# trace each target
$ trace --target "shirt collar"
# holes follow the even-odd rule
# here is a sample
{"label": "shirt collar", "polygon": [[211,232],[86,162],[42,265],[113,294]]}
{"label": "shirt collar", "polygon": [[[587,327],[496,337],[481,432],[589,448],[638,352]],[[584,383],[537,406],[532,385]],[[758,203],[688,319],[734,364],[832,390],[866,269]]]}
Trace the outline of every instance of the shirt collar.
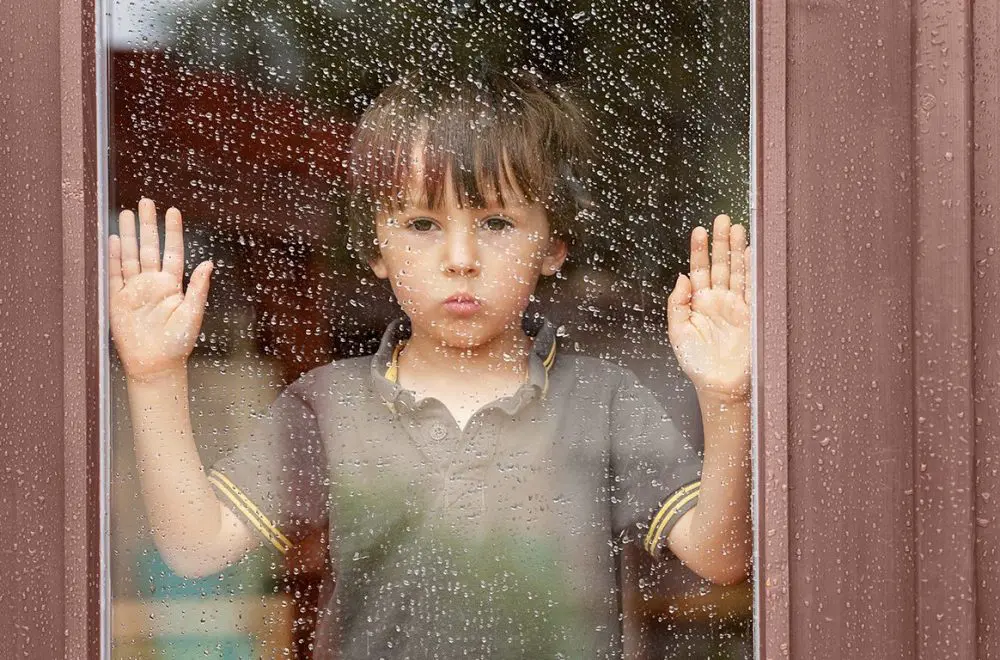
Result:
{"label": "shirt collar", "polygon": [[[536,395],[544,398],[548,392],[549,373],[555,361],[557,349],[557,328],[544,316],[531,319],[526,318],[523,325],[526,334],[533,339],[528,364],[528,381],[513,395],[497,402],[497,406],[512,414],[531,398]],[[401,388],[396,379],[397,374],[391,369],[393,355],[400,343],[409,338],[411,332],[409,320],[404,317],[391,322],[384,333],[378,350],[371,360],[371,375],[374,388],[389,408],[396,412],[400,407],[413,408],[416,402],[412,391]]]}

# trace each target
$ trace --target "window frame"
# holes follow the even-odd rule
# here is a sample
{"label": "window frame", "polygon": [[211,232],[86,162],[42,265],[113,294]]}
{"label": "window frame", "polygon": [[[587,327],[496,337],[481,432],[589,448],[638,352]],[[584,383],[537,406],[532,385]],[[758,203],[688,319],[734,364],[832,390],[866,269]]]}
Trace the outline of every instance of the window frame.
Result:
{"label": "window frame", "polygon": [[[1000,406],[989,397],[1000,380],[1000,337],[989,321],[1000,316],[999,225],[989,217],[1000,204],[1000,170],[991,164],[997,124],[1000,23],[996,7],[947,0],[930,7],[907,2],[865,9],[846,0],[817,4],[799,0],[755,0],[754,237],[757,263],[756,348],[757,657],[835,658],[864,647],[873,655],[936,656],[946,647],[968,657],[995,655],[1000,647],[1000,592],[988,586],[998,567],[998,498],[986,498],[1000,453]],[[10,356],[4,381],[7,472],[0,485],[12,541],[3,572],[10,648],[39,657],[101,657],[107,640],[106,525],[102,488],[110,480],[103,441],[108,430],[102,246],[104,166],[108,152],[99,122],[106,65],[100,36],[105,28],[106,0],[41,0],[9,5],[0,33],[13,74],[0,80],[10,128],[0,222],[11,239],[0,251],[9,270],[2,330]],[[868,273],[895,304],[888,312],[866,286],[847,303],[840,295],[847,274]]]}

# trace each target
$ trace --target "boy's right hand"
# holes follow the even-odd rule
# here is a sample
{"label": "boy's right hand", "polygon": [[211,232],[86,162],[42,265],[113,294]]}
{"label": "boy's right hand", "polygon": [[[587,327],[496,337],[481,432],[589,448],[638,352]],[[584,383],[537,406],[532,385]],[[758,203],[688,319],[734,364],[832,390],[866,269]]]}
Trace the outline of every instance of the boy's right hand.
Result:
{"label": "boy's right hand", "polygon": [[181,213],[174,207],[167,210],[165,221],[165,244],[161,266],[155,206],[151,199],[143,198],[139,204],[139,240],[137,246],[135,215],[128,209],[119,214],[119,235],[109,236],[109,295],[111,332],[127,377],[135,381],[148,381],[178,369],[184,369],[198,336],[208,295],[212,261],[201,262],[192,274],[187,292],[183,292],[184,250]]}

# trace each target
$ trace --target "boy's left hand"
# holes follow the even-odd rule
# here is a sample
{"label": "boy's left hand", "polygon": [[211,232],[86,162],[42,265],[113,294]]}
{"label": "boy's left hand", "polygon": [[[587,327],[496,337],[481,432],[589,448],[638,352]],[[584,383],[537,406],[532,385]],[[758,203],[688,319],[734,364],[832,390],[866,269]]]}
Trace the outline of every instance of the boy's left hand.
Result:
{"label": "boy's left hand", "polygon": [[700,398],[710,396],[730,400],[748,400],[750,395],[750,328],[751,318],[750,249],[747,245],[746,228],[742,225],[732,225],[729,216],[719,215],[714,222],[711,259],[709,255],[708,232],[702,227],[695,228],[691,236],[690,278],[681,274],[668,300],[667,319],[670,342],[682,368],[694,384]]}

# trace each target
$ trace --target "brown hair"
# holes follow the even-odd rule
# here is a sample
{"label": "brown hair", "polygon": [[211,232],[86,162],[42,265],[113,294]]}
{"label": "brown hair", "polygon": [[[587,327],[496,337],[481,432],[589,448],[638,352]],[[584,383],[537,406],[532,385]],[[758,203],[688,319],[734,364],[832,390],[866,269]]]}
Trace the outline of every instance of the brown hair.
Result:
{"label": "brown hair", "polygon": [[565,86],[549,84],[532,71],[444,74],[413,71],[385,89],[363,115],[354,133],[348,170],[350,247],[365,261],[378,255],[373,222],[377,213],[398,211],[407,201],[407,187],[410,182],[410,157],[416,145],[422,146],[424,174],[418,202],[434,210],[443,205],[448,175],[462,206],[505,205],[504,192],[517,188],[529,202],[544,204],[552,233],[569,242],[580,229],[572,220],[592,203],[583,184],[592,152],[582,113]]}

